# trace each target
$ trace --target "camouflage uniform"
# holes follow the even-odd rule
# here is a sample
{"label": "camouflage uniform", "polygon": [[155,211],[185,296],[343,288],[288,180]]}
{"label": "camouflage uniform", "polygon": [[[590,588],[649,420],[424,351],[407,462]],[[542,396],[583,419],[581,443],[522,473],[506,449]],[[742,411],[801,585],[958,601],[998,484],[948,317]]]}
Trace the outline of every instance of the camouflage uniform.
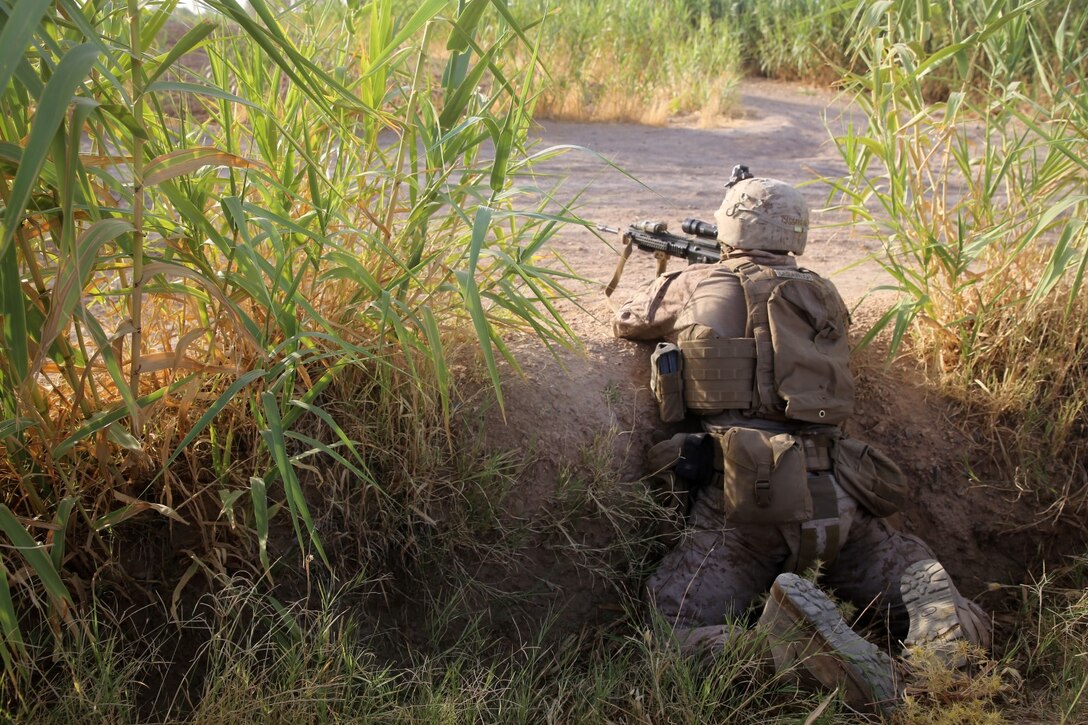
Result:
{"label": "camouflage uniform", "polygon": [[[893,635],[902,640],[910,623],[900,590],[900,577],[911,563],[935,558],[932,550],[916,537],[894,530],[884,520],[872,516],[833,479],[838,511],[837,519],[780,525],[732,524],[725,518],[722,490],[706,485],[696,493],[689,515],[689,527],[678,545],[663,560],[647,584],[648,593],[660,613],[672,623],[687,650],[723,643],[737,633],[723,624],[742,616],[768,591],[777,576],[796,567],[802,528],[815,528],[822,548],[826,543],[825,528],[837,523],[841,549],[828,553],[820,581],[860,609],[888,619]],[[717,265],[699,264],[661,277],[618,310],[613,321],[615,336],[642,341],[672,340],[688,323],[684,310],[697,286],[721,268]],[[745,417],[740,411],[729,411],[700,419],[705,429],[712,431],[739,425],[789,431],[791,424]],[[735,329],[718,331],[725,337],[745,335],[746,305],[742,287],[738,280],[721,304],[729,310],[721,317]],[[756,250],[732,250],[726,258],[744,258],[762,266],[797,268],[795,257]],[[984,623],[981,611],[971,603],[972,612]]]}

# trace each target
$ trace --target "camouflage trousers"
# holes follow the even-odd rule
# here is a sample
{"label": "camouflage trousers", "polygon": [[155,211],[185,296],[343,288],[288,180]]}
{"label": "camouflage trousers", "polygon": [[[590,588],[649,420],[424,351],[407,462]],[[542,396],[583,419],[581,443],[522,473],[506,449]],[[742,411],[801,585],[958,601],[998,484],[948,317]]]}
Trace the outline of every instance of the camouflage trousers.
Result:
{"label": "camouflage trousers", "polygon": [[[671,624],[686,651],[722,644],[736,636],[736,627],[724,626],[743,617],[770,588],[777,575],[790,569],[798,554],[802,525],[731,524],[725,520],[722,490],[709,486],[698,492],[689,515],[689,526],[678,545],[666,556],[647,583],[647,593],[661,615]],[[917,561],[936,558],[931,549],[918,538],[892,529],[883,519],[874,518],[835,483],[839,514],[839,540],[844,542],[836,557],[821,568],[820,584],[862,610],[887,621],[894,638],[903,639],[910,622],[900,591],[900,578],[905,569]]]}

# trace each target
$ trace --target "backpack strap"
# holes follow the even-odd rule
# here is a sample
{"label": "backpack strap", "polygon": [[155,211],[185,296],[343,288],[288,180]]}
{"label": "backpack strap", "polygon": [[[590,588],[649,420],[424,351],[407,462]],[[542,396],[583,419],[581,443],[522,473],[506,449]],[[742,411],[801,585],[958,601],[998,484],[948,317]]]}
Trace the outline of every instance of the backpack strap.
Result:
{"label": "backpack strap", "polygon": [[775,356],[773,347],[769,320],[768,301],[773,291],[780,283],[780,277],[774,269],[760,266],[748,260],[726,261],[721,262],[736,275],[741,283],[745,297],[747,309],[746,336],[754,339],[756,360],[753,395],[751,410],[759,417],[781,418],[784,414],[784,404],[776,394],[774,367]]}

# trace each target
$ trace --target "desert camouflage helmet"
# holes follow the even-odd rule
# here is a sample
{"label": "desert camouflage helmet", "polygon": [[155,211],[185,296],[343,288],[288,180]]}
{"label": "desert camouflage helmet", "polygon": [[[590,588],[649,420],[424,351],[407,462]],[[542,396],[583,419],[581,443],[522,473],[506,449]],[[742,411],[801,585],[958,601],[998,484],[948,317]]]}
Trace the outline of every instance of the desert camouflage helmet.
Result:
{"label": "desert camouflage helmet", "polygon": [[719,209],[715,214],[718,230],[718,239],[723,245],[739,249],[791,252],[801,256],[805,246],[809,222],[808,208],[801,194],[789,184],[775,179],[761,178],[747,178],[731,184]]}

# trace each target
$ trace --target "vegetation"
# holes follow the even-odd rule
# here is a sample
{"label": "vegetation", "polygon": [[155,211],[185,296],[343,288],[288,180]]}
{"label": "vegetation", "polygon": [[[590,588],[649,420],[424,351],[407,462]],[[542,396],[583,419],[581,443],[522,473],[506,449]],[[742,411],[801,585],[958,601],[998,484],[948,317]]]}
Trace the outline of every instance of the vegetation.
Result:
{"label": "vegetation", "polygon": [[[1020,471],[1016,485],[1022,494],[1036,497],[1052,518],[1086,510],[1088,494],[1082,457],[1088,399],[1083,288],[1088,262],[1088,112],[1082,91],[1088,81],[1088,49],[1077,44],[1088,24],[1088,12],[1067,9],[1052,27],[1041,3],[1028,3],[1007,14],[996,13],[972,35],[931,53],[903,34],[904,19],[893,12],[862,27],[857,54],[866,72],[845,74],[843,82],[866,114],[867,123],[836,140],[851,176],[836,186],[857,219],[867,222],[886,246],[880,263],[895,281],[901,300],[870,333],[872,337],[886,324],[893,328],[893,351],[903,340],[948,388],[988,415],[996,451],[1002,451],[1009,469]],[[933,78],[958,79],[942,102],[932,102],[926,97]],[[1021,81],[1029,67],[1035,81],[1028,86]],[[970,70],[951,72],[948,65]]]}
{"label": "vegetation", "polygon": [[[836,141],[850,170],[832,194],[887,243],[882,261],[902,296],[877,327],[964,400],[1042,519],[1071,521],[1088,510],[1085,337],[1088,195],[1086,10],[1055,0],[976,0],[966,3],[671,0],[653,3],[464,0],[272,3],[208,0],[196,16],[171,1],[0,0],[0,448],[0,621],[4,716],[24,720],[727,721],[843,721],[839,696],[802,694],[784,678],[752,677],[762,665],[749,643],[703,663],[679,656],[664,627],[639,622],[637,586],[661,541],[651,533],[671,514],[638,485],[616,482],[603,439],[587,443],[580,471],[567,471],[543,521],[511,520],[501,502],[520,474],[517,461],[475,449],[463,398],[483,386],[501,407],[500,365],[517,365],[505,336],[522,330],[549,346],[577,344],[557,308],[568,274],[544,262],[548,241],[571,216],[561,193],[534,174],[534,163],[558,152],[531,147],[528,131],[533,115],[658,123],[688,113],[707,123],[728,110],[742,64],[779,77],[840,80],[867,118]],[[1076,722],[1088,717],[1086,562],[1077,558],[1021,589],[1015,641],[969,681],[932,669],[898,716],[903,722],[1033,720]],[[527,541],[567,550],[591,583],[608,586],[627,609],[583,632],[551,632],[547,616],[515,620],[520,647],[462,613],[474,604],[520,600],[475,573],[486,564],[511,565],[514,547]],[[393,635],[373,610],[396,575],[427,583]],[[607,531],[605,543],[582,536],[588,521]],[[1019,693],[1021,679],[1044,686]]]}
{"label": "vegetation", "polygon": [[535,0],[514,5],[517,11],[533,17],[549,14],[539,34],[540,59],[547,75],[537,100],[536,113],[543,117],[601,121],[633,121],[658,125],[675,116],[697,114],[700,125],[712,125],[733,110],[735,86],[739,78],[737,45],[727,24],[713,13],[714,3],[709,0],[662,0],[658,2],[627,2],[620,0],[593,2],[555,2],[551,0]]}
{"label": "vegetation", "polygon": [[[158,42],[178,3],[5,2],[0,69],[4,224],[0,247],[4,354],[0,371],[4,484],[0,526],[14,548],[4,557],[0,603],[7,671],[18,675],[38,644],[25,638],[30,605],[57,636],[78,631],[91,584],[125,549],[125,523],[150,511],[194,533],[193,559],[181,581],[206,570],[271,569],[277,529],[288,525],[298,548],[286,561],[336,567],[319,530],[329,514],[313,504],[334,496],[343,507],[339,524],[386,532],[367,554],[397,548],[442,494],[441,481],[453,467],[446,440],[455,404],[452,360],[475,354],[497,389],[503,330],[526,328],[550,344],[570,343],[569,331],[552,306],[563,277],[536,264],[559,218],[547,212],[549,189],[535,187],[526,135],[532,66],[521,76],[506,75],[496,58],[529,39],[511,19],[485,50],[471,37],[480,14],[505,7],[479,2],[457,9],[435,0],[394,21],[388,1],[352,7],[316,2],[278,15],[259,0],[247,8],[228,0],[215,3],[169,48]],[[428,37],[444,36],[449,50],[442,78],[432,77]],[[336,466],[336,480],[322,480],[321,469]]]}
{"label": "vegetation", "polygon": [[[1088,310],[1083,288],[1088,260],[1088,110],[1083,91],[1088,81],[1088,49],[1082,44],[1088,13],[1070,3],[996,3],[947,6],[945,12],[919,16],[923,4],[889,3],[882,14],[854,15],[858,31],[849,70],[842,71],[842,87],[865,113],[865,122],[835,140],[850,173],[844,180],[830,180],[836,197],[885,244],[879,261],[892,278],[900,299],[868,333],[868,340],[889,329],[893,354],[900,349],[919,361],[947,391],[961,398],[978,436],[986,439],[1013,483],[982,481],[1034,502],[1040,524],[1065,520],[1081,528],[1088,505],[1088,474],[1083,461],[1083,441],[1088,429],[1088,358],[1083,321]],[[1085,649],[1083,560],[1077,562],[1065,587],[1045,578],[1027,592],[1019,621],[1030,622],[1006,656],[1014,685],[1021,676],[1046,679],[1046,688],[1019,704],[998,710],[964,708],[962,701],[927,696],[909,699],[900,716],[922,722],[992,722],[1003,718],[1076,723],[1088,712],[1085,669],[1068,653]],[[965,688],[1003,687],[1000,682],[985,684],[998,670],[986,666]],[[960,689],[951,678],[940,677],[930,685],[938,692]],[[970,20],[960,27],[950,21],[957,13]],[[947,28],[966,28],[948,37]]]}

